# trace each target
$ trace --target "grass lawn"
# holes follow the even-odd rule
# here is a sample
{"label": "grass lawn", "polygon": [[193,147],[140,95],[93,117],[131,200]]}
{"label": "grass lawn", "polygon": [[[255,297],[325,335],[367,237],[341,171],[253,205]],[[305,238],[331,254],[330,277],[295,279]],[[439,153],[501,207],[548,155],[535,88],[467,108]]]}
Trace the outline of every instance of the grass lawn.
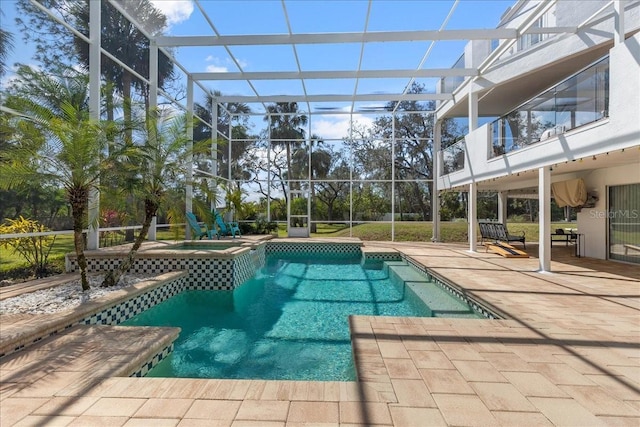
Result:
{"label": "grass lawn", "polygon": [[[432,222],[397,222],[395,225],[395,241],[431,241],[432,235]],[[369,223],[367,224],[360,224],[353,227],[352,236],[362,240],[387,241],[391,240],[391,224],[385,224]],[[459,221],[455,222],[442,222],[440,232],[440,241],[449,243],[458,242],[467,242],[467,231],[468,226],[466,222]],[[510,234],[519,234],[524,231],[526,241],[538,241],[538,234],[539,228],[537,223],[509,223],[507,226]],[[319,232],[311,236],[316,237],[349,237],[350,233],[348,227],[330,234],[321,232],[319,224]],[[551,223],[551,229],[562,228],[575,227],[575,224],[561,223]],[[478,230],[478,238],[480,237]]]}
{"label": "grass lawn", "polygon": [[[432,234],[432,222],[397,222],[395,226],[395,241],[408,241],[427,242],[431,240]],[[354,225],[351,235],[364,241],[391,241],[391,224],[372,223]],[[0,278],[10,275],[11,270],[23,270],[27,267],[25,262],[19,254],[15,254],[11,248],[0,247]],[[441,222],[441,242],[467,242],[467,222]],[[49,261],[63,269],[64,263],[64,254],[74,251],[72,235],[58,235],[49,256]],[[312,233],[312,237],[350,237],[350,231],[346,224],[317,224],[316,232]],[[524,230],[527,241],[538,241],[538,223],[508,223],[508,229],[511,234],[517,234]],[[158,240],[180,240],[184,234],[184,229],[180,227],[169,229],[162,229],[158,231],[157,236]],[[552,223],[550,229],[575,227],[575,223]],[[286,224],[280,223],[278,230],[278,237],[287,237]]]}

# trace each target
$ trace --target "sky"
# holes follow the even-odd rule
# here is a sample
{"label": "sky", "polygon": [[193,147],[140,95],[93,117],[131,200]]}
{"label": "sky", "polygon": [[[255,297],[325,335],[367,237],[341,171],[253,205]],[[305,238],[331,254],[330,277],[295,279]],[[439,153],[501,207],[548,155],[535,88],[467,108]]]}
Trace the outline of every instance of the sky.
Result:
{"label": "sky", "polygon": [[[501,16],[513,2],[501,1],[460,0],[451,14],[453,1],[449,0],[364,0],[277,0],[200,0],[199,4],[191,0],[151,0],[167,17],[168,26],[164,34],[177,36],[196,35],[260,35],[298,33],[320,33],[439,30],[446,19],[446,29],[495,28]],[[173,51],[179,62],[191,72],[288,71],[367,70],[450,68],[461,55],[466,41],[440,41],[431,46],[429,41],[372,43],[362,46],[358,43],[331,44],[279,45],[212,47],[181,47]],[[352,95],[353,94],[401,93],[410,81],[406,79],[322,79],[296,80],[255,80],[252,87],[245,81],[206,81],[202,83],[207,89],[220,91],[224,95],[254,95],[254,90],[263,95],[332,94]],[[0,25],[14,34],[14,48],[8,59],[9,66],[18,62],[38,66],[32,59],[34,48],[24,44],[15,24],[15,0],[0,0],[3,13]],[[349,117],[345,115],[324,114],[311,117],[311,132],[327,138],[343,138],[348,131]],[[303,110],[321,111],[350,111],[351,103],[300,105]],[[384,103],[367,102],[355,106],[355,110],[380,108]],[[437,79],[419,79],[429,92],[434,90]],[[369,124],[375,116],[358,113],[353,118]],[[196,86],[195,102],[203,102],[205,92]],[[262,104],[249,105],[258,113],[265,111]],[[8,75],[0,84],[7,84]]]}

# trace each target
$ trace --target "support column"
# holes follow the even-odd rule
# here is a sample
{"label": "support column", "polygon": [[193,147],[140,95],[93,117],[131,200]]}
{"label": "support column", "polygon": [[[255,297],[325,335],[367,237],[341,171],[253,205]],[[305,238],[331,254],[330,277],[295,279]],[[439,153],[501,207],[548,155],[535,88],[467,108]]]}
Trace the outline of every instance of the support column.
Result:
{"label": "support column", "polygon": [[624,9],[626,1],[624,0],[615,0],[614,3],[615,28],[614,29],[614,45],[617,46],[623,44],[625,39]]}
{"label": "support column", "polygon": [[[150,122],[157,128],[157,120],[158,116],[157,107],[158,71],[158,46],[154,39],[150,40],[149,53],[149,109],[148,113],[152,121]],[[148,233],[147,240],[154,241],[156,240],[157,226],[157,218],[155,215],[152,220]],[[151,138],[157,138],[155,130],[148,136]]]}
{"label": "support column", "polygon": [[218,138],[218,131],[217,127],[218,121],[218,99],[212,96],[211,99],[211,168],[211,174],[212,188],[211,186],[212,196],[210,205],[210,209],[213,210],[217,208],[218,191],[216,178],[218,175],[218,146],[217,142]]}
{"label": "support column", "polygon": [[392,145],[391,150],[391,242],[395,241],[395,177],[395,113],[392,113],[392,136],[391,141]]}
{"label": "support column", "polygon": [[478,128],[478,93],[474,91],[475,87],[475,83],[471,83],[469,88],[468,105],[469,132],[470,133]]}
{"label": "support column", "polygon": [[468,226],[469,248],[470,252],[475,252],[477,248],[477,193],[476,182],[469,183],[468,204]]}
{"label": "support column", "polygon": [[550,272],[551,252],[551,227],[550,223],[551,215],[551,175],[549,167],[543,167],[538,169],[539,175],[539,239],[539,272]]}
{"label": "support column", "polygon": [[498,222],[506,225],[507,217],[508,196],[508,192],[498,192],[498,199],[497,203],[498,209]]}
{"label": "support column", "polygon": [[271,138],[271,117],[269,114],[268,118],[269,128],[269,135],[267,143],[267,221],[271,222],[271,207],[270,209],[271,201],[271,196],[270,198],[271,193],[270,188],[271,190],[271,143],[272,145]]}
{"label": "support column", "polygon": [[442,123],[440,120],[436,120],[434,127],[434,144],[433,151],[434,155],[432,161],[433,166],[432,171],[433,182],[432,187],[432,242],[436,242],[440,241],[440,218],[439,214],[440,210],[440,200],[438,184],[438,180],[440,175],[441,155],[440,151],[441,149],[441,127]]}
{"label": "support column", "polygon": [[[90,42],[89,47],[89,104],[90,118],[96,122],[100,121],[100,112],[101,96],[100,92],[101,76],[101,60],[100,56],[101,40],[101,3],[93,1],[88,3],[90,8],[89,31]],[[99,248],[99,230],[100,194],[99,189],[96,187],[91,190],[89,195],[88,218],[89,227],[87,237],[87,249],[96,250]]]}
{"label": "support column", "polygon": [[[192,212],[193,184],[193,126],[189,125],[187,128],[188,150],[186,177],[185,200],[185,212]],[[194,105],[193,98],[193,78],[189,74],[187,82],[187,123],[191,124],[193,120],[193,109]],[[185,240],[191,240],[191,228],[186,224],[185,231]]]}
{"label": "support column", "polygon": [[[477,184],[473,181],[469,184],[468,205],[468,224],[469,250],[475,252],[477,248]],[[468,104],[469,134],[478,128],[478,94],[474,91],[476,83],[472,82],[469,87]]]}

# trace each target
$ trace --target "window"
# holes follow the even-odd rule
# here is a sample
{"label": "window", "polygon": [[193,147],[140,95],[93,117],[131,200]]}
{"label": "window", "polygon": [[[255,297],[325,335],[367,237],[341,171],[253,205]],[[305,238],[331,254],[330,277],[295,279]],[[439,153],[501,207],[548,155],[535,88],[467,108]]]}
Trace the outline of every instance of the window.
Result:
{"label": "window", "polygon": [[609,204],[607,214],[609,237],[609,259],[625,261],[640,264],[640,183],[609,187]]}
{"label": "window", "polygon": [[[523,34],[518,40],[518,51],[524,50],[538,43],[539,43],[547,37],[547,34]],[[546,15],[544,15],[539,18],[536,21],[531,27],[533,29],[540,28],[544,28],[546,20]]]}

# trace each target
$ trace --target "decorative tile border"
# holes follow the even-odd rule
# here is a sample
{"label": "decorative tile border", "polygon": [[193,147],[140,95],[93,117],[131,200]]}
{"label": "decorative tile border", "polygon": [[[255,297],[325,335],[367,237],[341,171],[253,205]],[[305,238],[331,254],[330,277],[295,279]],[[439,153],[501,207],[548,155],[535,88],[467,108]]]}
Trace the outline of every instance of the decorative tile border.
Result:
{"label": "decorative tile border", "polygon": [[94,324],[117,325],[150,308],[178,294],[189,287],[189,278],[184,276],[178,279],[157,287],[136,297],[127,300],[111,307],[104,309],[81,320],[78,324]]}
{"label": "decorative tile border", "polygon": [[[200,290],[231,290],[238,286],[251,277],[260,268],[265,264],[266,242],[261,242],[222,256],[215,253],[194,255],[187,253],[164,253],[159,250],[143,253],[136,258],[130,272],[136,274],[160,274],[168,272],[185,270],[189,272],[191,280],[189,289]],[[117,253],[107,253],[95,255],[87,254],[87,272],[95,272],[116,269],[122,261],[124,255]],[[66,260],[66,268],[68,272],[77,271],[78,267],[75,255],[67,255]]]}
{"label": "decorative tile border", "polygon": [[[262,264],[260,264],[260,256],[253,253],[255,251],[249,251],[233,259],[232,272],[233,270],[233,278],[232,289],[236,288],[249,279],[254,276],[257,270],[264,265],[264,254],[262,257]],[[261,248],[262,252],[264,253],[264,247]]]}
{"label": "decorative tile border", "polygon": [[278,242],[270,241],[267,243],[266,252],[268,254],[286,254],[301,255],[311,253],[334,254],[339,255],[343,254],[354,255],[360,255],[362,243],[323,243],[301,242]]}
{"label": "decorative tile border", "polygon": [[395,253],[387,253],[379,252],[381,253],[369,252],[363,252],[363,261],[373,260],[376,261],[401,261],[402,259],[401,254],[397,252]]}
{"label": "decorative tile border", "polygon": [[143,365],[140,369],[130,375],[130,377],[142,377],[144,376],[159,363],[173,352],[174,348],[174,344],[172,343],[163,349],[158,353],[149,361]]}

